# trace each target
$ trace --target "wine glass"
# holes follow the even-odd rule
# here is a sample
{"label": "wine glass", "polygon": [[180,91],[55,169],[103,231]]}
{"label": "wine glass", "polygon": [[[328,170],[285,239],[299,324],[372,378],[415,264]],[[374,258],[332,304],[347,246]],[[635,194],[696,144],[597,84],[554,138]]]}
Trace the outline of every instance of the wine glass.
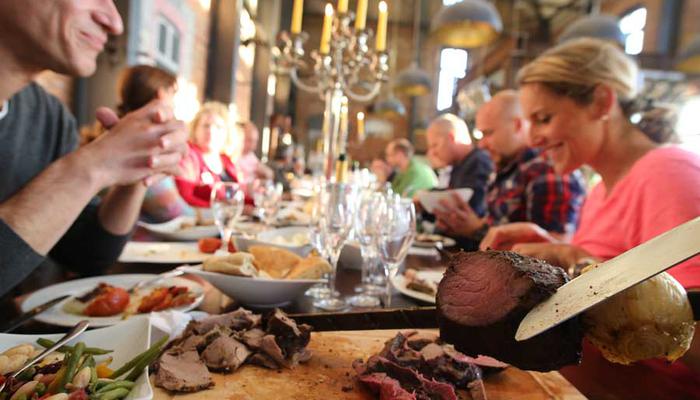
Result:
{"label": "wine glass", "polygon": [[334,183],[326,185],[321,198],[321,212],[319,220],[320,231],[326,248],[329,254],[332,268],[329,278],[329,284],[330,292],[328,297],[314,300],[313,305],[326,311],[335,311],[347,308],[347,302],[339,296],[335,290],[335,281],[340,253],[350,233],[352,225],[352,187],[342,183]]}
{"label": "wine glass", "polygon": [[378,243],[379,255],[384,267],[386,278],[386,299],[385,306],[388,308],[391,304],[391,284],[390,279],[396,272],[399,266],[404,260],[416,236],[416,216],[415,209],[412,202],[408,199],[402,200],[399,195],[394,194],[386,197],[382,205],[382,209],[377,224],[379,228],[379,234]]}
{"label": "wine glass", "polygon": [[[330,255],[324,241],[325,237],[322,230],[324,228],[321,224],[321,216],[324,212],[321,203],[321,196],[320,191],[326,184],[319,184],[319,186],[314,186],[314,195],[312,199],[313,204],[309,224],[309,240],[312,247],[317,253],[321,257],[325,259],[329,259]],[[330,296],[330,289],[328,285],[328,274],[324,274],[325,282],[316,284],[307,290],[304,294],[315,299],[326,298]]]}
{"label": "wine glass", "polygon": [[283,191],[283,185],[280,183],[275,183],[271,180],[266,180],[264,181],[259,181],[254,190],[254,203],[258,210],[258,214],[266,228],[267,231],[275,221],[282,197]]}
{"label": "wine glass", "polygon": [[222,240],[222,250],[227,250],[229,242],[231,238],[235,224],[242,214],[244,206],[244,200],[245,196],[243,191],[237,183],[229,182],[216,182],[213,186],[210,196],[210,202],[214,220],[219,230]]}
{"label": "wine glass", "polygon": [[358,294],[347,299],[351,305],[359,307],[377,307],[380,303],[379,298],[374,295],[381,294],[381,289],[372,283],[370,277],[370,273],[378,260],[377,247],[378,230],[377,227],[378,214],[381,210],[381,206],[383,199],[381,194],[366,189],[361,195],[358,208],[354,220],[354,230],[355,238],[359,242],[363,262],[361,272],[361,283],[354,288]]}

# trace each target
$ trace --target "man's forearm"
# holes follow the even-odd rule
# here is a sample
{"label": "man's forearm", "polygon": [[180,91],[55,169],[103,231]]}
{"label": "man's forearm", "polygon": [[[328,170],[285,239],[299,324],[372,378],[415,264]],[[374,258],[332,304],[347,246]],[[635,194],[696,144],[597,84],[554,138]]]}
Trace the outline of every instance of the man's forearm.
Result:
{"label": "man's forearm", "polygon": [[45,255],[65,233],[89,201],[100,188],[99,178],[89,166],[81,163],[80,158],[73,153],[54,162],[40,174],[14,195],[0,204],[0,218],[20,237],[39,254]]}
{"label": "man's forearm", "polygon": [[139,214],[146,190],[146,186],[142,183],[130,184],[132,185],[116,186],[110,189],[103,199],[100,206],[98,214],[99,220],[103,228],[114,235],[124,235],[130,232]]}

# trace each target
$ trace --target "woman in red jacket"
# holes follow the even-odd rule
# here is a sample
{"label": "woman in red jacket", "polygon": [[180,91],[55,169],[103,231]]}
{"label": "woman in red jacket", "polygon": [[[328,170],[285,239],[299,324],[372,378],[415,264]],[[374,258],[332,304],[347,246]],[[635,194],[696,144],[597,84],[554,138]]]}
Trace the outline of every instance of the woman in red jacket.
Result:
{"label": "woman in red jacket", "polygon": [[237,182],[236,168],[229,154],[237,148],[233,126],[230,120],[230,114],[227,106],[218,102],[207,102],[201,108],[193,120],[188,155],[182,159],[180,164],[182,173],[176,180],[178,191],[188,204],[198,207],[209,207],[211,188],[215,182],[224,181]]}

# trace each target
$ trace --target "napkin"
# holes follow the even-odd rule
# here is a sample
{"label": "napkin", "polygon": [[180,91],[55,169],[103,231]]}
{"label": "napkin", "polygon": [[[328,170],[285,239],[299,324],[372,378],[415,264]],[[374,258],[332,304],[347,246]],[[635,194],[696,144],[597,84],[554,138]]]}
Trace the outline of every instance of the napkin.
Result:
{"label": "napkin", "polygon": [[412,246],[414,247],[409,248],[408,253],[410,255],[421,256],[438,258],[440,254],[439,253],[437,249],[433,248],[426,248],[418,247]]}

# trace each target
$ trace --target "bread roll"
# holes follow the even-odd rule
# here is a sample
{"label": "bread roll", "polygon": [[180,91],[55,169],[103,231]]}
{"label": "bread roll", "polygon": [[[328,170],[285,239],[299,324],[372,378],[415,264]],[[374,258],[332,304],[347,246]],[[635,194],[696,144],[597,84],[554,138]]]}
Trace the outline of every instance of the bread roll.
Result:
{"label": "bread roll", "polygon": [[222,273],[232,275],[248,277],[258,277],[258,271],[254,264],[255,257],[252,254],[243,252],[235,253],[223,256],[214,256],[206,259],[203,264],[203,270],[205,271]]}
{"label": "bread roll", "polygon": [[284,278],[288,273],[302,259],[297,255],[287,250],[271,246],[257,245],[253,245],[248,248],[248,251],[254,256],[255,264],[258,269],[267,273],[273,278],[277,279]]}
{"label": "bread roll", "polygon": [[315,256],[310,256],[299,261],[293,269],[287,274],[286,279],[319,279],[326,273],[331,272],[331,265],[323,258]]}

